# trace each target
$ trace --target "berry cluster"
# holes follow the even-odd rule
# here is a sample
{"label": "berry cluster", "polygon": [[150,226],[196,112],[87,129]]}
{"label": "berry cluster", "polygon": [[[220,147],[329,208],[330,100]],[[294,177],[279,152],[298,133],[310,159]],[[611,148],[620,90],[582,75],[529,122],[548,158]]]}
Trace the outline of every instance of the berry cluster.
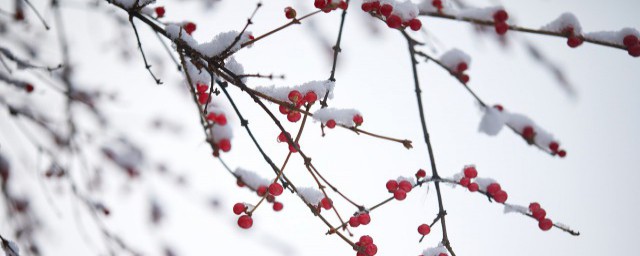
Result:
{"label": "berry cluster", "polygon": [[628,54],[634,57],[640,57],[640,42],[638,38],[638,36],[631,34],[630,35],[626,35],[623,40],[623,44],[627,47]]}
{"label": "berry cluster", "polygon": [[286,19],[295,19],[297,15],[297,13],[295,9],[289,6],[284,9]]}
{"label": "berry cluster", "polygon": [[432,6],[436,8],[438,13],[442,14],[443,7],[444,9],[443,2],[440,0],[434,0],[431,2]]}
{"label": "berry cluster", "polygon": [[506,34],[509,28],[509,25],[505,22],[507,21],[509,17],[508,13],[504,10],[498,10],[493,14],[494,24],[495,30],[497,34],[502,35]]}
{"label": "berry cluster", "polygon": [[205,84],[201,83],[197,83],[196,86],[196,90],[198,102],[202,105],[206,105],[209,101],[209,93],[207,92],[209,88],[209,86]]}
{"label": "berry cluster", "polygon": [[576,34],[575,31],[574,27],[569,26],[569,27],[564,28],[561,32],[563,35],[567,36],[567,45],[572,48],[575,48],[579,46],[583,43],[583,39]]}
{"label": "berry cluster", "polygon": [[369,236],[365,235],[360,237],[359,241],[355,243],[357,247],[354,247],[354,250],[358,250],[356,256],[372,256],[376,254],[377,254],[377,246],[373,243],[373,239]]}
{"label": "berry cluster", "polygon": [[[526,126],[522,129],[521,133],[522,137],[530,144],[534,144],[535,142],[534,140],[537,134],[535,130],[532,126]],[[548,146],[552,153],[557,155],[563,158],[565,157],[567,153],[564,149],[560,149],[560,146],[558,142],[554,141],[551,141]]]}
{"label": "berry cluster", "polygon": [[366,212],[361,212],[363,213],[358,213],[354,216],[350,217],[349,221],[349,225],[352,227],[357,227],[361,225],[368,225],[371,221],[370,215]]}
{"label": "berry cluster", "polygon": [[531,216],[537,220],[538,220],[538,225],[541,230],[546,231],[547,231],[553,227],[553,223],[550,219],[546,218],[546,211],[541,207],[539,203],[535,202],[534,202],[529,205],[529,211],[531,212]]}
{"label": "berry cluster", "polygon": [[302,116],[299,111],[293,110],[294,105],[296,109],[299,108],[306,103],[310,105],[314,104],[318,97],[314,91],[309,91],[302,95],[301,91],[295,90],[291,90],[288,95],[288,99],[290,100],[293,106],[292,106],[288,106],[280,105],[279,110],[282,115],[287,115],[287,119],[291,122],[296,122],[300,120]]}
{"label": "berry cluster", "polygon": [[314,6],[319,9],[326,13],[328,13],[335,10],[339,8],[345,11],[348,7],[347,3],[343,0],[315,0],[314,2]]}
{"label": "berry cluster", "polygon": [[[361,115],[357,114],[355,114],[352,119],[355,124],[356,127],[361,125],[363,122],[363,118]],[[337,123],[334,119],[328,119],[330,120],[326,121],[325,126],[331,129],[336,128],[334,127],[338,124]]]}
{"label": "berry cluster", "polygon": [[297,152],[296,145],[298,149],[299,147],[299,145],[296,141],[295,144],[296,146],[288,141],[287,137],[291,137],[289,133],[287,132],[281,132],[277,138],[277,141],[280,142],[287,142],[289,146],[289,149],[291,153],[295,153]]}
{"label": "berry cluster", "polygon": [[400,177],[396,180],[390,180],[386,183],[386,187],[389,193],[393,193],[395,199],[401,201],[405,199],[408,193],[412,190],[413,186],[411,181],[405,178]]}
{"label": "berry cluster", "polygon": [[[471,192],[475,192],[480,190],[480,185],[473,180],[477,178],[478,173],[475,166],[465,166],[463,169],[463,177],[458,180],[460,185],[467,188]],[[507,192],[502,189],[499,183],[491,181],[490,183],[486,185],[486,193],[493,198],[496,202],[501,203],[505,203],[508,198]]]}
{"label": "berry cluster", "polygon": [[386,3],[382,4],[378,1],[373,1],[369,2],[364,2],[361,7],[364,12],[367,12],[377,16],[386,21],[389,28],[396,29],[404,29],[408,27],[412,30],[417,31],[421,29],[422,25],[421,21],[416,18],[407,19],[403,20],[400,14],[394,11],[394,6],[390,3]]}

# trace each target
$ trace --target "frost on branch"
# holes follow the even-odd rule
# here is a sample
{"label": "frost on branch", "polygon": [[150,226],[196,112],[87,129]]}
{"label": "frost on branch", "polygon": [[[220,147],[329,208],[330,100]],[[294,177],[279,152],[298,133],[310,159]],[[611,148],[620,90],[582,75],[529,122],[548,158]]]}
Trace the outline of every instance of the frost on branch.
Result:
{"label": "frost on branch", "polygon": [[501,6],[492,6],[494,7],[474,8],[467,8],[459,10],[457,13],[453,14],[455,16],[460,19],[467,18],[467,19],[488,20],[493,20],[494,18],[494,14],[499,11],[505,9]]}
{"label": "frost on branch", "polygon": [[481,132],[491,136],[495,136],[500,132],[507,121],[507,116],[495,108],[486,108],[484,115],[480,123],[479,130]]}
{"label": "frost on branch", "polygon": [[582,34],[582,29],[580,24],[577,18],[574,14],[570,13],[563,13],[557,18],[553,21],[546,25],[541,28],[541,30],[545,31],[561,33],[565,33],[567,28],[573,28],[573,33],[578,34]]}
{"label": "frost on branch", "polygon": [[[193,83],[194,84],[190,86],[195,88],[198,84],[209,85],[211,82],[211,76],[205,68],[199,68],[192,64],[191,59],[187,57],[185,57],[186,70],[188,73]],[[185,76],[185,81],[187,81],[186,77]]]}
{"label": "frost on branch", "polygon": [[418,4],[419,11],[422,13],[437,13],[435,12],[446,14],[453,14],[457,13],[457,10],[453,4],[448,0],[442,0],[438,1],[430,0],[424,0]]}
{"label": "frost on branch", "polygon": [[239,178],[242,182],[243,183],[252,189],[255,190],[262,186],[268,186],[271,182],[268,180],[263,178],[257,174],[255,172],[238,167],[234,172],[235,176]]}
{"label": "frost on branch", "polygon": [[445,66],[452,72],[458,72],[459,68],[458,68],[460,64],[464,63],[468,66],[470,63],[471,59],[469,55],[462,51],[458,49],[454,48],[444,53],[440,58],[440,62]]}
{"label": "frost on branch", "polygon": [[302,187],[297,189],[298,194],[307,202],[312,205],[317,206],[319,205],[321,201],[325,198],[325,195],[319,190],[314,188],[308,187]]}
{"label": "frost on branch", "polygon": [[6,256],[19,256],[19,247],[14,242],[4,239],[2,239],[2,243],[1,245],[4,252]]}
{"label": "frost on branch", "polygon": [[317,95],[318,99],[323,99],[328,91],[328,99],[333,99],[333,90],[335,86],[335,82],[328,81],[312,81],[305,83],[301,85],[286,87],[276,87],[275,85],[267,86],[259,86],[255,88],[255,90],[266,95],[281,101],[288,102],[289,100],[288,96],[290,92],[296,90],[304,94],[308,92],[313,91]]}
{"label": "frost on branch", "polygon": [[174,41],[178,39],[178,38],[184,41],[189,46],[194,49],[195,49],[199,46],[197,41],[190,35],[178,24],[168,24],[166,27],[166,31],[169,37]]}
{"label": "frost on branch", "polygon": [[319,110],[315,111],[313,116],[314,120],[318,121],[325,125],[332,120],[337,124],[340,124],[349,127],[353,127],[357,125],[354,121],[354,117],[361,116],[360,111],[353,109],[343,109],[329,108],[319,109]]}
{"label": "frost on branch", "polygon": [[[239,40],[234,45],[235,39],[241,34],[237,31],[230,31],[217,34],[210,42],[199,44],[196,48],[199,52],[208,57],[212,57],[220,55],[224,51],[228,48],[231,53],[235,52],[241,48],[241,44],[248,42],[250,39],[251,32],[246,31],[241,35]],[[233,47],[229,47],[232,45],[233,43]]]}
{"label": "frost on branch", "polygon": [[626,36],[633,35],[640,39],[640,33],[637,29],[633,28],[624,28],[618,31],[604,31],[592,32],[584,34],[585,38],[606,42],[619,45],[624,45],[624,39]]}
{"label": "frost on branch", "polygon": [[529,212],[529,208],[524,206],[516,205],[514,204],[504,203],[504,212],[505,214],[510,213],[518,213],[525,214],[525,215]]}
{"label": "frost on branch", "polygon": [[442,254],[449,256],[447,255],[449,255],[447,250],[445,246],[441,244],[439,246],[425,249],[422,254],[422,256],[443,256]]}
{"label": "frost on branch", "polygon": [[155,0],[110,0],[117,4],[121,5],[126,8],[129,9],[133,8],[136,4],[137,2],[137,7],[141,7],[146,6],[150,4],[155,2]]}
{"label": "frost on branch", "polygon": [[[225,68],[229,69],[232,72],[236,75],[243,75],[244,73],[244,67],[239,63],[235,60],[236,59],[232,57],[225,61]],[[246,83],[247,79],[246,77],[242,77],[240,80],[243,82],[241,83]]]}

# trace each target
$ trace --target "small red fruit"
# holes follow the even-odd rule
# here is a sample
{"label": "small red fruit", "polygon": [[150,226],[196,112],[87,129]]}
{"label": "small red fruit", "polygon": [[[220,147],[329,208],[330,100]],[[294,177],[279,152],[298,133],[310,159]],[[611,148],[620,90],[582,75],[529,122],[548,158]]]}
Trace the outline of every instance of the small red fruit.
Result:
{"label": "small red fruit", "polygon": [[335,120],[331,119],[332,120],[328,120],[325,125],[329,128],[332,129],[336,126],[336,124]]}
{"label": "small red fruit", "polygon": [[530,126],[525,126],[522,131],[522,135],[528,142],[532,142],[534,138],[535,134],[534,128]]}
{"label": "small red fruit", "polygon": [[231,144],[229,140],[227,139],[223,139],[219,141],[219,148],[224,152],[229,152],[231,148]]}
{"label": "small red fruit", "polygon": [[504,23],[509,17],[507,12],[504,10],[498,10],[498,11],[494,13],[493,17],[495,22],[500,22]]}
{"label": "small red fruit", "polygon": [[567,154],[565,150],[560,150],[558,153],[558,155],[562,158],[566,157],[566,153]]}
{"label": "small red fruit", "polygon": [[559,148],[559,144],[556,142],[554,141],[549,144],[549,149],[553,152],[557,152]]}
{"label": "small red fruit", "polygon": [[389,180],[386,184],[386,188],[387,188],[389,192],[393,192],[397,190],[398,189],[398,185],[397,181],[393,180]]}
{"label": "small red fruit", "polygon": [[430,226],[426,224],[421,224],[418,228],[418,233],[424,236],[430,233]]}
{"label": "small red fruit", "polygon": [[487,194],[488,192],[491,196],[495,196],[496,192],[497,192],[501,190],[501,186],[497,183],[491,183],[491,184],[487,186]]}
{"label": "small red fruit", "polygon": [[352,227],[357,227],[361,224],[360,223],[358,219],[358,217],[353,216],[351,217],[350,217],[349,221],[349,225]]}
{"label": "small red fruit", "polygon": [[314,2],[314,6],[319,9],[323,9],[327,4],[325,0],[315,0]]}
{"label": "small red fruit", "polygon": [[476,178],[478,173],[475,167],[473,166],[468,166],[466,167],[465,167],[463,172],[464,172],[465,177],[472,179],[472,178]]}
{"label": "small red fruit", "polygon": [[468,68],[468,64],[464,62],[462,62],[457,65],[456,70],[459,73],[461,73],[467,70]]}
{"label": "small red fruit", "polygon": [[469,82],[470,78],[467,74],[461,74],[460,76],[460,80],[465,84],[467,84]]}
{"label": "small red fruit", "polygon": [[363,213],[357,216],[357,217],[360,224],[365,225],[369,224],[371,220],[370,215],[367,213]]}
{"label": "small red fruit", "polygon": [[501,190],[500,190],[496,192],[495,193],[493,196],[496,202],[500,203],[504,203],[508,199],[508,195],[505,191]]}
{"label": "small red fruit", "polygon": [[257,192],[258,196],[264,196],[267,192],[268,189],[267,186],[262,185],[258,187]]}
{"label": "small red fruit", "polygon": [[279,111],[281,114],[285,114],[285,115],[289,113],[290,111],[289,107],[282,105],[279,106]]}
{"label": "small red fruit", "polygon": [[635,44],[637,45],[628,48],[628,54],[634,57],[639,57],[640,55],[640,44]]}
{"label": "small red fruit", "polygon": [[366,235],[360,237],[359,242],[360,242],[362,246],[367,246],[365,245],[373,244],[373,240],[370,236]]}
{"label": "small red fruit", "polygon": [[274,202],[273,206],[273,210],[277,212],[281,211],[283,208],[283,204],[280,202]]}
{"label": "small red fruit", "polygon": [[297,14],[296,10],[291,7],[286,7],[284,10],[286,18],[288,19],[292,19],[296,18]]}
{"label": "small red fruit", "polygon": [[248,229],[252,226],[253,222],[252,218],[250,216],[246,215],[241,215],[243,216],[240,216],[237,222],[239,227],[243,228],[244,229]]}
{"label": "small red fruit", "polygon": [[[294,145],[293,144],[289,144],[289,149],[291,153],[295,153],[298,152],[298,151]],[[297,144],[296,142],[296,146],[299,148],[298,142]]]}
{"label": "small red fruit", "polygon": [[267,203],[268,202],[273,203],[275,200],[275,196],[274,196],[270,194],[266,196]]}
{"label": "small red fruit", "polygon": [[407,195],[405,191],[400,189],[399,189],[395,191],[394,192],[394,198],[397,200],[401,201],[405,199]]}
{"label": "small red fruit", "polygon": [[365,250],[364,251],[366,255],[372,256],[376,254],[377,254],[377,250],[378,250],[376,245],[374,244],[370,244],[365,246]]}
{"label": "small red fruit", "polygon": [[189,22],[183,26],[184,29],[186,33],[190,35],[195,31],[197,27],[195,23],[191,22]]}
{"label": "small red fruit", "polygon": [[221,115],[217,115],[214,119],[215,123],[219,125],[225,125],[227,124],[227,120],[225,115],[223,114],[219,114]]}
{"label": "small red fruit", "polygon": [[581,38],[574,36],[570,36],[567,41],[567,45],[572,48],[575,48],[579,46],[583,43],[583,40]]}
{"label": "small red fruit", "polygon": [[326,209],[327,210],[328,210],[332,208],[332,200],[328,198],[323,198],[320,203],[321,203],[322,208]]}
{"label": "small red fruit", "polygon": [[509,25],[507,23],[503,22],[499,22],[495,23],[495,30],[498,35],[505,35],[509,28]]}
{"label": "small red fruit", "polygon": [[468,187],[469,186],[471,182],[469,178],[465,177],[461,178],[459,182],[461,186],[466,187]]}
{"label": "small red fruit", "polygon": [[352,119],[356,126],[360,126],[363,122],[363,117],[361,115],[357,114],[355,115],[354,115]]}
{"label": "small red fruit", "polygon": [[237,203],[233,206],[233,210],[234,214],[239,215],[245,211],[246,207],[243,203]]}
{"label": "small red fruit", "polygon": [[399,182],[399,189],[404,191],[408,193],[409,192],[411,192],[413,186],[412,185],[409,181],[405,180],[403,180]]}
{"label": "small red fruit", "polygon": [[208,103],[209,101],[209,94],[205,93],[199,93],[198,96],[198,102],[202,105],[204,105]]}
{"label": "small red fruit", "polygon": [[281,132],[278,136],[277,138],[278,142],[287,142],[287,137],[285,133],[286,132]]}
{"label": "small red fruit", "polygon": [[397,29],[401,27],[402,21],[400,17],[396,15],[391,15],[387,18],[386,22],[388,26],[388,27],[392,28]]}
{"label": "small red fruit", "polygon": [[282,194],[284,189],[283,188],[280,184],[276,182],[271,184],[268,189],[270,194],[276,196],[278,196]]}
{"label": "small red fruit", "polygon": [[421,21],[418,19],[413,19],[409,21],[409,27],[414,31],[419,31],[421,29],[422,25]]}
{"label": "small red fruit", "polygon": [[343,10],[347,10],[348,6],[348,5],[345,1],[341,1],[338,5],[338,9],[339,8]]}
{"label": "small red fruit", "polygon": [[541,208],[540,204],[536,202],[531,202],[533,203],[530,203],[529,207],[528,207],[531,212],[532,210],[532,212],[538,209],[542,209]]}
{"label": "small red fruit", "polygon": [[294,123],[300,120],[301,118],[301,113],[296,111],[294,111],[287,114],[287,118],[290,122],[294,122]]}
{"label": "small red fruit", "polygon": [[550,230],[552,228],[553,224],[551,220],[549,219],[544,219],[540,221],[538,225],[541,230],[546,231]]}
{"label": "small red fruit", "polygon": [[422,169],[419,169],[415,175],[418,178],[422,178],[426,177],[426,171]]}
{"label": "small red fruit", "polygon": [[293,90],[288,94],[288,98],[291,102],[296,103],[298,103],[302,98],[302,94],[298,91],[297,90]]}
{"label": "small red fruit", "polygon": [[540,221],[544,219],[546,216],[546,211],[544,209],[540,208],[533,210],[532,211],[532,216],[536,219]]}
{"label": "small red fruit", "polygon": [[309,102],[307,103],[312,104],[317,100],[317,96],[318,97],[316,93],[312,91],[310,91],[306,93],[304,97],[304,101]]}
{"label": "small red fruit", "polygon": [[362,4],[361,8],[364,12],[368,12],[372,11],[373,7],[372,3],[370,3],[366,2]]}
{"label": "small red fruit", "polygon": [[624,37],[623,42],[624,45],[629,48],[638,44],[639,42],[639,40],[637,36],[633,35],[628,35]]}
{"label": "small red fruit", "polygon": [[497,104],[492,107],[494,108],[501,112],[505,109],[504,108],[502,105]]}
{"label": "small red fruit", "polygon": [[154,9],[156,14],[157,18],[161,18],[164,17],[165,13],[165,8],[163,6],[159,6]]}
{"label": "small red fruit", "polygon": [[380,8],[380,14],[381,14],[385,17],[389,17],[391,14],[393,10],[393,6],[389,4],[383,4]]}
{"label": "small red fruit", "polygon": [[25,86],[25,90],[27,93],[31,93],[34,89],[34,86],[32,84],[28,83]]}
{"label": "small red fruit", "polygon": [[473,182],[468,185],[468,187],[467,187],[470,192],[475,192],[479,190],[479,185],[477,183]]}

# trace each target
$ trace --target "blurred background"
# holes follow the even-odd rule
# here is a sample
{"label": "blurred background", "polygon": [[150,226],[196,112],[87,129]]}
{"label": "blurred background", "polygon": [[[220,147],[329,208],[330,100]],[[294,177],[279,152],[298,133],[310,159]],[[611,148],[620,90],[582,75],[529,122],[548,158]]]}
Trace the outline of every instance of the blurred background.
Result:
{"label": "blurred background", "polygon": [[[153,31],[136,21],[142,45],[153,70],[164,83],[157,86],[146,70],[125,12],[104,1],[60,0],[60,6],[76,88],[101,94],[94,99],[102,121],[86,105],[74,105],[71,110],[77,125],[77,151],[58,151],[49,133],[25,119],[13,117],[6,111],[0,111],[0,152],[11,164],[10,194],[28,200],[31,211],[28,217],[9,214],[8,202],[1,205],[0,234],[22,245],[15,232],[26,222],[36,219],[33,237],[42,255],[110,255],[129,255],[112,239],[104,237],[105,229],[143,255],[241,255],[355,255],[355,251],[336,236],[325,235],[328,228],[289,192],[280,197],[284,210],[276,213],[268,206],[255,211],[251,230],[238,229],[231,207],[237,202],[257,203],[258,197],[247,189],[237,188],[235,178],[227,173],[204,140],[197,113],[181,75]],[[524,205],[540,201],[550,219],[566,224],[582,234],[576,238],[555,228],[543,233],[534,220],[517,214],[503,214],[503,207],[461,188],[443,187],[449,238],[457,255],[576,255],[631,254],[640,235],[638,174],[640,136],[639,61],[621,50],[589,44],[571,50],[564,39],[509,31],[504,41],[468,23],[422,16],[423,31],[408,33],[428,45],[421,48],[436,57],[455,47],[471,55],[469,86],[488,104],[502,104],[508,110],[527,115],[559,139],[568,153],[566,158],[553,157],[525,143],[518,135],[506,129],[494,138],[477,132],[483,111],[457,81],[435,64],[421,62],[418,68],[426,117],[440,174],[449,178],[468,164],[476,164],[480,176],[496,179],[509,194],[508,202]],[[407,44],[401,34],[360,10],[361,1],[351,2],[346,19],[332,107],[357,109],[363,113],[365,130],[414,141],[410,151],[398,144],[357,135],[345,129],[328,130],[323,138],[319,123],[307,125],[300,144],[326,178],[357,202],[370,206],[387,198],[386,180],[412,175],[419,169],[431,170],[420,126]],[[249,87],[266,85],[291,86],[329,78],[341,11],[322,13],[264,39],[234,55],[248,73],[285,75],[285,79],[248,79]],[[417,255],[442,240],[438,224],[420,244],[417,225],[431,222],[438,211],[435,189],[424,187],[413,190],[404,201],[394,201],[371,213],[371,224],[353,229],[355,240],[362,235],[372,235],[381,255]],[[578,17],[585,32],[640,28],[640,1],[557,0],[511,1],[465,0],[468,5],[479,7],[503,5],[510,15],[510,23],[538,29],[568,10]],[[46,31],[30,9],[25,9],[26,20],[17,24],[6,14],[1,17],[3,31],[0,46],[11,49],[17,56],[28,56],[33,62],[55,67],[62,59],[54,11],[49,1],[33,0],[33,4],[52,28]],[[193,21],[198,26],[193,35],[199,42],[209,41],[218,33],[242,29],[258,1],[179,0],[154,3],[166,8],[165,22]],[[32,81],[36,89],[29,95],[11,86],[0,85],[0,94],[8,103],[23,106],[48,119],[53,130],[66,131],[65,96],[48,71],[14,70],[13,76]],[[279,130],[248,95],[230,86],[230,92],[262,146],[278,166],[283,162],[289,148],[276,140]],[[226,99],[221,95],[213,99],[228,109],[229,124],[235,128],[231,151],[221,156],[232,169],[243,167],[271,179],[274,175],[239,123]],[[316,10],[310,1],[264,1],[248,30],[259,36],[287,22],[282,9],[292,5],[300,16]],[[137,164],[139,175],[135,179],[101,154],[103,147],[121,147]],[[300,186],[314,186],[299,157],[293,157],[285,173]],[[546,66],[530,56],[528,45],[533,45],[564,74],[564,83]],[[55,155],[68,172],[64,178],[45,177]],[[108,206],[108,216],[87,208],[84,199]],[[341,200],[333,200],[343,216],[349,216],[356,210]],[[2,0],[0,10],[13,10],[15,1]],[[282,121],[288,130],[297,129],[298,125]],[[74,196],[74,186],[84,197]],[[33,45],[34,51],[20,45]]]}

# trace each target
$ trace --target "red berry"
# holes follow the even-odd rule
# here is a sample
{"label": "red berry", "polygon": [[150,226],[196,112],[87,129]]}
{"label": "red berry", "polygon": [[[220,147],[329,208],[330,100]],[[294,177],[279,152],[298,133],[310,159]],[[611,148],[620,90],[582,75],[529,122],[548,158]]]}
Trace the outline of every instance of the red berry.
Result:
{"label": "red berry", "polygon": [[361,224],[360,223],[358,219],[358,217],[353,216],[351,217],[350,217],[349,221],[349,225],[352,227],[357,227]]}
{"label": "red berry", "polygon": [[640,44],[635,44],[637,45],[628,48],[628,54],[634,57],[639,57],[640,55]]}
{"label": "red berry", "polygon": [[223,139],[219,141],[219,148],[224,152],[229,152],[231,148],[231,144],[229,140],[227,139]]}
{"label": "red berry", "polygon": [[270,194],[266,196],[266,200],[271,203],[275,201],[275,196],[274,196]]}
{"label": "red berry", "polygon": [[280,202],[274,202],[273,206],[273,210],[278,212],[282,210],[283,208],[283,204]]}
{"label": "red berry", "polygon": [[503,22],[496,22],[495,25],[495,30],[498,35],[505,35],[509,28],[509,25],[507,23]]}
{"label": "red berry", "polygon": [[460,77],[461,81],[465,84],[467,84],[469,82],[470,78],[467,74],[461,74]]}
{"label": "red berry", "polygon": [[285,132],[281,132],[278,136],[277,138],[278,142],[287,142],[287,134],[286,136]]}
{"label": "red berry", "polygon": [[[289,149],[291,153],[295,153],[298,152],[298,151],[294,145],[293,144],[289,144]],[[296,145],[299,149],[299,146],[296,142]]]}
{"label": "red berry", "polygon": [[288,94],[288,98],[291,102],[296,103],[298,103],[301,99],[302,101],[302,95],[299,91],[295,90],[293,90]]}
{"label": "red berry", "polygon": [[541,208],[540,204],[536,202],[531,202],[533,203],[530,203],[529,207],[528,207],[530,211],[532,211],[533,213],[534,210],[541,209]]}
{"label": "red berry", "polygon": [[390,15],[386,20],[388,27],[392,28],[397,29],[401,27],[402,21],[400,17],[396,15]]}
{"label": "red berry", "polygon": [[413,31],[417,31],[421,29],[422,25],[421,21],[418,19],[413,19],[409,21],[409,26]]}
{"label": "red berry", "polygon": [[372,2],[372,10],[374,11],[378,11],[380,7],[380,2],[378,1],[374,1],[376,2]]}
{"label": "red berry", "polygon": [[32,84],[28,83],[25,86],[25,90],[27,93],[31,93],[34,89],[34,86]]}
{"label": "red berry", "polygon": [[409,192],[411,192],[413,186],[412,185],[409,181],[405,180],[403,180],[399,182],[399,189],[404,191],[408,193]]}
{"label": "red berry", "polygon": [[389,4],[383,4],[380,8],[380,14],[381,14],[386,17],[390,16],[393,10],[393,6]]}
{"label": "red berry", "polygon": [[377,254],[377,246],[374,244],[369,244],[365,246],[365,250],[364,251],[366,255],[372,256],[376,254]]}
{"label": "red berry", "polygon": [[348,5],[345,1],[341,1],[338,5],[338,9],[339,8],[343,10],[347,10],[348,6]]}
{"label": "red berry", "polygon": [[196,29],[196,24],[192,22],[189,22],[183,26],[184,29],[187,34],[191,35]]}
{"label": "red berry", "polygon": [[465,177],[461,178],[459,182],[461,186],[466,187],[468,187],[469,186],[471,182],[469,178]]}
{"label": "red berry", "polygon": [[285,17],[288,19],[294,19],[297,15],[296,10],[291,7],[287,7],[284,9],[285,15]]}
{"label": "red berry", "polygon": [[461,73],[467,70],[468,68],[468,64],[464,62],[462,62],[457,65],[456,70],[459,73]]}
{"label": "red berry", "polygon": [[199,93],[198,96],[198,102],[202,105],[204,105],[208,103],[209,101],[209,94],[205,93]]}
{"label": "red berry", "polygon": [[354,115],[352,119],[356,126],[360,126],[363,122],[363,117],[361,115],[357,114],[355,115]]}
{"label": "red berry", "polygon": [[244,182],[243,182],[239,179],[237,179],[236,183],[238,187],[244,187],[245,186]]}
{"label": "red berry", "polygon": [[219,125],[226,125],[227,121],[226,116],[223,114],[221,114],[219,115],[214,118],[215,123]]}
{"label": "red berry", "polygon": [[386,188],[387,188],[389,192],[393,192],[397,190],[398,189],[398,185],[397,181],[393,180],[389,180],[386,184]]}
{"label": "red berry", "polygon": [[566,157],[566,153],[567,154],[565,150],[560,150],[558,153],[558,155],[562,158]]}
{"label": "red berry", "polygon": [[165,12],[165,8],[162,6],[158,7],[157,8],[156,6],[155,11],[157,18],[161,18],[164,17]]}
{"label": "red berry", "polygon": [[372,3],[366,3],[366,2],[362,4],[361,8],[364,12],[368,12],[372,11],[373,8]]}
{"label": "red berry", "polygon": [[290,111],[289,107],[288,107],[284,105],[280,105],[279,107],[279,111],[281,114],[285,114],[285,115],[289,113]]}
{"label": "red berry", "polygon": [[570,36],[567,41],[567,45],[572,48],[575,48],[579,46],[583,43],[583,40],[581,38],[574,36]]}
{"label": "red berry", "polygon": [[557,152],[559,148],[559,144],[556,142],[554,141],[549,144],[549,149],[553,152]]}
{"label": "red berry", "polygon": [[475,192],[479,190],[479,185],[477,183],[473,182],[468,185],[468,187],[467,187],[470,192]]}
{"label": "red berry", "polygon": [[301,118],[301,113],[296,111],[294,111],[287,114],[287,118],[290,122],[294,122],[294,123],[300,120]]}
{"label": "red berry", "polygon": [[553,224],[551,220],[549,219],[544,219],[540,221],[538,225],[541,230],[546,231],[550,230],[552,228]]}
{"label": "red berry", "polygon": [[499,10],[493,15],[494,21],[498,22],[502,22],[503,23],[509,18],[508,13],[504,10]]}
{"label": "red berry", "polygon": [[328,198],[327,199],[326,197],[322,199],[320,203],[321,203],[322,208],[326,209],[327,210],[331,209],[332,207],[332,200]]}
{"label": "red berry", "polygon": [[359,241],[361,245],[361,246],[365,246],[371,244],[373,244],[373,240],[370,236],[366,235],[360,237]]}
{"label": "red berry", "polygon": [[332,129],[336,126],[336,124],[335,120],[331,119],[332,120],[328,120],[325,125],[329,128]]}
{"label": "red berry", "polygon": [[426,171],[422,169],[419,169],[416,174],[415,174],[417,178],[422,178],[426,177]]}
{"label": "red berry", "polygon": [[525,126],[522,131],[522,135],[527,141],[532,142],[534,138],[535,134],[534,128],[530,126]]}
{"label": "red berry", "polygon": [[532,211],[532,216],[536,219],[540,221],[544,219],[546,216],[546,211],[544,209],[540,208],[533,210]]}
{"label": "red berry", "polygon": [[280,184],[276,182],[271,184],[268,189],[270,194],[276,196],[278,196],[282,194],[284,189],[283,188]]}
{"label": "red berry", "polygon": [[400,189],[399,189],[395,191],[394,192],[394,198],[397,200],[401,201],[405,199],[407,195],[405,191]]}
{"label": "red berry", "polygon": [[250,216],[246,215],[241,215],[243,216],[240,216],[237,222],[240,227],[244,229],[248,229],[252,226],[253,222],[252,218]]}
{"label": "red berry", "polygon": [[363,213],[357,216],[357,217],[360,224],[365,225],[369,224],[371,220],[370,215],[367,213]]}
{"label": "red berry", "polygon": [[492,196],[494,196],[496,193],[497,192],[501,190],[501,186],[497,183],[491,183],[491,184],[487,186],[487,193],[488,193]]}
{"label": "red berry", "polygon": [[304,95],[304,99],[302,99],[310,104],[313,104],[317,99],[317,94],[311,90]]}
{"label": "red berry", "polygon": [[497,104],[492,107],[494,108],[501,112],[505,109],[504,108],[502,105]]}
{"label": "red berry", "polygon": [[237,215],[239,215],[245,211],[246,207],[243,203],[236,203],[233,207],[233,212]]}
{"label": "red berry", "polygon": [[258,196],[264,196],[267,192],[268,189],[267,186],[262,185],[258,187],[257,192]]}
{"label": "red berry", "polygon": [[426,224],[421,224],[418,228],[418,233],[424,236],[430,233],[430,226]]}
{"label": "red berry", "polygon": [[440,0],[433,0],[432,3],[433,6],[439,9],[442,9],[443,7],[442,1]]}
{"label": "red berry", "polygon": [[508,195],[505,191],[501,190],[500,190],[496,192],[495,193],[493,196],[496,202],[500,203],[504,203],[508,199]]}
{"label": "red berry", "polygon": [[323,9],[327,4],[325,0],[315,0],[314,5],[315,7],[319,9]]}
{"label": "red berry", "polygon": [[629,48],[638,44],[639,42],[638,37],[634,35],[628,35],[624,37],[623,42],[624,45]]}
{"label": "red berry", "polygon": [[476,178],[478,173],[475,167],[473,166],[466,166],[463,171],[465,176],[466,177],[472,179],[472,178]]}

